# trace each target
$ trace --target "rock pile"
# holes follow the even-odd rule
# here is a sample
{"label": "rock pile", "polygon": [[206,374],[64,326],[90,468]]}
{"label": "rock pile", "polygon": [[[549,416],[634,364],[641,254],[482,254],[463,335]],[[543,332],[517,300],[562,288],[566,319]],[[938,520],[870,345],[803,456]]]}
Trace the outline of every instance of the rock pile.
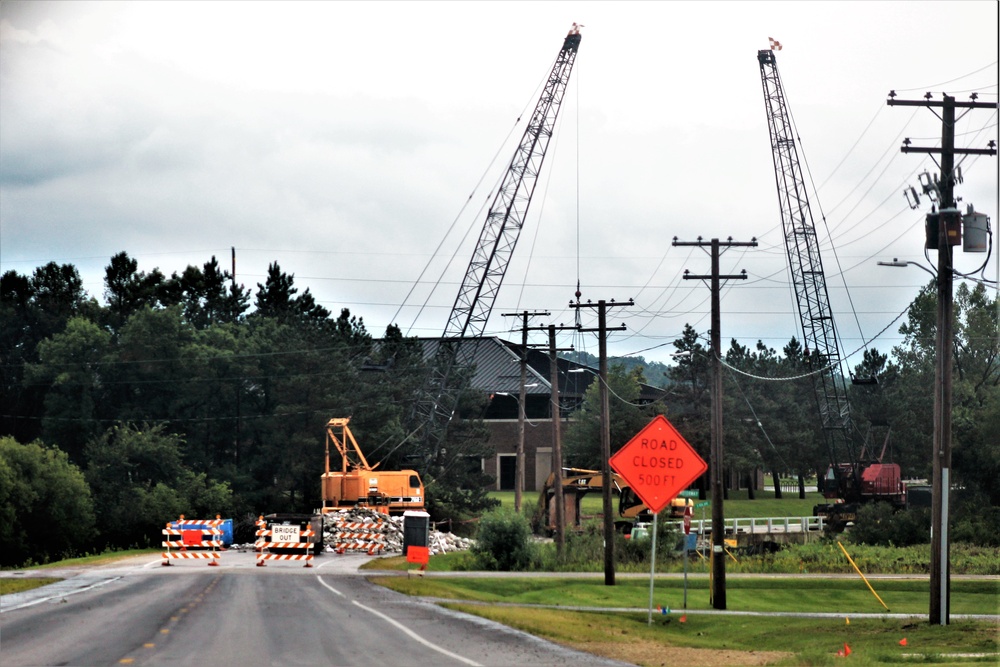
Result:
{"label": "rock pile", "polygon": [[[354,509],[334,512],[323,515],[323,551],[329,553],[367,553],[371,555],[386,553],[402,553],[403,537],[403,517],[393,517],[365,508]],[[473,545],[474,540],[431,529],[429,537],[429,547],[431,555],[467,550]],[[255,543],[236,543],[227,548],[232,551],[254,551]]]}
{"label": "rock pile", "polygon": [[[384,552],[401,553],[403,544],[403,517],[393,517],[365,508],[354,509],[329,513],[323,516],[323,543],[325,552],[363,551],[373,555]],[[443,533],[432,529],[429,538],[429,545],[431,555],[469,549],[474,540],[456,536],[450,533]]]}

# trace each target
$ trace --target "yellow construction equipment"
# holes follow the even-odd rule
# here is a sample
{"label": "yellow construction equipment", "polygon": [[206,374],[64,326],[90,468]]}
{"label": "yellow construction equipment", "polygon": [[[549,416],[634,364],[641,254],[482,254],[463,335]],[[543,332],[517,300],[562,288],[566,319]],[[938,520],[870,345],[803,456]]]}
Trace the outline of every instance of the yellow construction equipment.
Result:
{"label": "yellow construction equipment", "polygon": [[[322,477],[322,513],[357,507],[367,507],[386,514],[399,515],[408,510],[424,510],[424,488],[418,473],[413,470],[376,471],[379,463],[370,466],[348,426],[350,417],[330,419],[326,426],[325,471]],[[330,471],[330,455],[331,443],[341,456],[340,471]]]}
{"label": "yellow construction equipment", "polygon": [[[580,526],[580,507],[582,497],[588,493],[602,491],[603,477],[601,471],[575,468],[563,468],[562,486],[565,500],[566,522],[567,526]],[[616,473],[612,473],[611,479],[613,491],[619,495],[618,515],[622,518],[615,523],[622,526],[635,520],[649,521],[653,517],[646,506],[632,490],[626,481]],[[553,501],[555,474],[551,473],[546,481],[541,491],[539,500],[546,527],[550,531],[555,529],[555,505]],[[671,518],[680,518],[684,516],[686,508],[693,505],[693,499],[678,497],[671,501],[667,509],[667,515]]]}

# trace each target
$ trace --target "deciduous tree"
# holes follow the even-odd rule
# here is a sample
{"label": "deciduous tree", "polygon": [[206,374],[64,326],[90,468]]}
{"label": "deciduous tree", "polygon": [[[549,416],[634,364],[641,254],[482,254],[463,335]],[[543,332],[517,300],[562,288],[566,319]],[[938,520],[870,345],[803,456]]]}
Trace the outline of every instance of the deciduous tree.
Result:
{"label": "deciduous tree", "polygon": [[83,552],[92,544],[95,534],[95,516],[89,488],[80,470],[71,463],[64,452],[37,442],[22,445],[9,437],[0,437],[0,565],[15,566],[30,561],[42,563]]}

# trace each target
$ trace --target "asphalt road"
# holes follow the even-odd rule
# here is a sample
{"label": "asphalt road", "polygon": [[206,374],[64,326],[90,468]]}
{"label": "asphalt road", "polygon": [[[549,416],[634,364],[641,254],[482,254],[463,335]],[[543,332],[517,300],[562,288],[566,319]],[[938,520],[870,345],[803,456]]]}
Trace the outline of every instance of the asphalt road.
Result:
{"label": "asphalt road", "polygon": [[5,665],[195,665],[199,667],[277,665],[390,666],[506,665],[531,666],[572,664],[576,667],[620,666],[625,664],[574,651],[478,618],[453,612],[373,585],[357,573],[358,557],[330,555],[316,560],[317,567],[306,569],[295,563],[269,563],[266,568],[255,568],[253,554],[226,553],[221,567],[208,567],[203,560],[162,568],[156,558],[96,570],[76,571],[65,582],[25,594],[4,596],[0,616],[0,661]]}

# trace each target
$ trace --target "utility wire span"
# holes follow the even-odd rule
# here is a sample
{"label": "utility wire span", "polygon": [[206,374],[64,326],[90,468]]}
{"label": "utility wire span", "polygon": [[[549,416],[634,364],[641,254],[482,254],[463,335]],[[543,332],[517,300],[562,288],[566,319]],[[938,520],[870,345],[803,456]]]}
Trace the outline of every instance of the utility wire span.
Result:
{"label": "utility wire span", "polygon": [[895,89],[896,93],[918,91],[923,92],[932,89],[938,88],[963,79],[976,74],[997,65],[999,61],[994,61],[978,69],[950,80],[910,89]]}
{"label": "utility wire span", "polygon": [[786,462],[771,440],[767,432],[735,375],[731,372],[732,379],[747,405],[757,425],[760,429],[765,439],[770,447],[783,465],[785,470],[793,470]]}
{"label": "utility wire span", "polygon": [[824,373],[833,368],[830,364],[822,368],[803,374],[795,376],[781,377],[758,376],[742,370],[728,363],[727,363],[721,356],[718,361],[728,369],[741,375],[757,380],[775,382],[784,382],[797,380],[813,376],[820,373]]}
{"label": "utility wire span", "polygon": [[[801,375],[785,377],[779,377],[759,376],[749,373],[727,363],[724,359],[720,358],[719,361],[730,370],[750,378],[763,381],[781,382],[797,380],[808,377],[831,370],[833,366],[829,364],[822,368]],[[876,335],[870,339],[863,340],[863,344],[850,353],[844,356],[845,361],[854,356],[861,351],[867,349],[868,344],[877,339],[905,314],[909,312],[909,305],[902,311]]]}

